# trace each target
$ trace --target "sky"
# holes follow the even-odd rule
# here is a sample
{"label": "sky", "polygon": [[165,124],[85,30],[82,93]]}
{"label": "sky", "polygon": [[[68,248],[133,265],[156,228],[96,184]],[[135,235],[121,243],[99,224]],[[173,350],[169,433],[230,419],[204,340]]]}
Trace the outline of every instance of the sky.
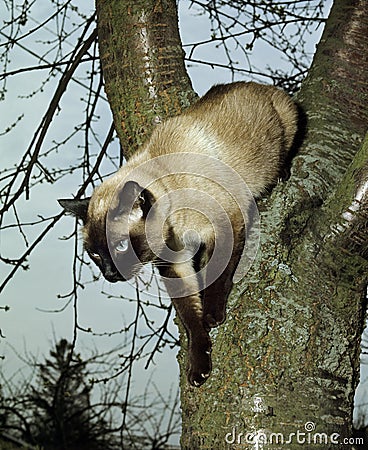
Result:
{"label": "sky", "polygon": [[[62,239],[73,231],[75,222],[71,217],[64,217],[31,256],[29,270],[18,272],[1,296],[0,305],[10,305],[10,312],[0,311],[0,327],[5,339],[0,339],[0,354],[6,357],[0,361],[2,373],[7,377],[15,376],[19,379],[29,376],[29,371],[21,357],[26,354],[41,359],[47,354],[55,341],[62,337],[72,340],[74,311],[71,304],[63,312],[53,313],[44,311],[59,309],[66,303],[57,296],[68,293],[72,285],[72,265],[73,241]],[[8,78],[6,99],[0,102],[0,133],[23,113],[23,118],[13,131],[5,135],[0,135],[0,155],[2,167],[15,164],[23,153],[42,117],[55,88],[52,82],[45,86],[43,91],[29,98],[23,98],[39,87],[41,79],[47,72],[35,71]],[[78,306],[78,321],[85,328],[90,328],[97,333],[113,332],[120,329],[124,323],[129,323],[135,315],[135,304],[121,299],[121,295],[134,298],[134,289],[128,285],[111,285],[101,279],[79,291]],[[32,192],[30,201],[21,200],[21,217],[23,221],[33,221],[38,214],[46,217],[61,211],[56,198],[70,198],[78,190],[80,179],[70,176],[57,183],[40,185]],[[167,349],[158,355],[148,370],[137,363],[133,378],[133,395],[141,393],[148,381],[155,383],[162,394],[168,396],[170,389],[177,389],[179,373],[176,358],[177,348]],[[84,103],[80,101],[81,91],[75,82],[69,88],[61,103],[61,110],[55,119],[45,144],[51,146],[53,140],[62,140],[66,132],[82,120]],[[188,7],[191,2],[182,0],[180,4],[180,31],[184,44],[209,39],[210,33],[207,17]],[[213,84],[232,81],[229,71],[198,65],[188,65],[188,69],[195,91],[200,95],[204,94]],[[122,344],[122,335],[95,337],[80,331],[78,335],[77,350],[86,355],[98,348],[99,352]],[[285,66],[283,56],[260,45],[252,61],[255,66],[262,67],[266,64],[276,69]],[[0,236],[1,254],[16,257],[24,244],[12,230],[4,230]],[[72,164],[81,152],[72,139],[58,154],[52,156],[51,162],[65,166]],[[12,51],[11,69],[38,64],[38,60],[19,47]],[[110,122],[111,116],[107,102],[102,102],[98,112],[101,118],[101,140]],[[38,1],[37,20],[48,16],[48,2]],[[213,61],[213,49],[207,47],[199,50],[195,57]],[[312,53],[322,31],[322,27],[309,38],[308,48]],[[151,307],[152,317],[156,324],[160,324],[164,316]],[[0,264],[0,279],[4,278],[10,268]],[[31,226],[26,232],[30,241],[38,234]],[[85,1],[83,7],[87,10],[93,9],[93,1]],[[3,2],[0,6],[0,17],[8,16]],[[169,328],[173,335],[177,334],[175,325],[171,319]],[[101,294],[101,289],[119,298],[114,299]],[[226,63],[226,59],[216,54],[216,61]],[[40,44],[35,40],[32,44],[36,49]],[[49,32],[45,28],[43,37],[47,38]],[[114,168],[106,166],[106,173]],[[5,38],[0,35],[0,45]],[[117,155],[118,147],[115,141],[115,150]]]}

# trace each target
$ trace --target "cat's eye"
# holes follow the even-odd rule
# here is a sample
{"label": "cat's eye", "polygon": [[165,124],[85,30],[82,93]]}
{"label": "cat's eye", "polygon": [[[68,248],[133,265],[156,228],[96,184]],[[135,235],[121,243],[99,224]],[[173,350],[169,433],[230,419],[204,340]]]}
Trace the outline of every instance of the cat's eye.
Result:
{"label": "cat's eye", "polygon": [[100,259],[100,255],[98,253],[94,252],[89,252],[90,257],[93,259]]}
{"label": "cat's eye", "polygon": [[126,238],[120,241],[115,248],[117,252],[122,253],[126,252],[128,249],[129,244],[129,240]]}

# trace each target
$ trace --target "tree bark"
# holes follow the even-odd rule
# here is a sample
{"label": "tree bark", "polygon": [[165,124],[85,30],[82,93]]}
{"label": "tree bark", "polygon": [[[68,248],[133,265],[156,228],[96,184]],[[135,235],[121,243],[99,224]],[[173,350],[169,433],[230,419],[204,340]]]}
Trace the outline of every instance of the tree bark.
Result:
{"label": "tree bark", "polygon": [[[234,288],[229,302],[227,322],[213,332],[213,374],[200,389],[189,387],[185,375],[185,352],[180,352],[183,429],[181,441],[183,449],[261,448],[262,440],[267,436],[269,448],[283,445],[287,448],[339,449],[350,447],[343,440],[352,437],[352,418],[353,398],[359,375],[359,347],[365,308],[363,294],[367,265],[367,142],[362,146],[367,120],[367,9],[365,0],[340,0],[334,4],[310,71],[297,98],[307,116],[307,133],[303,146],[293,159],[290,179],[277,185],[269,197],[258,201],[262,221],[261,247],[252,270]],[[143,1],[135,2],[98,0],[99,42],[107,92],[125,155],[130,156],[139,146],[159,117],[175,114],[190,104],[195,97],[185,72],[177,27],[176,1]]]}
{"label": "tree bark", "polygon": [[115,126],[119,137],[124,156],[128,158],[134,153],[149,135],[156,124],[166,117],[178,114],[192,103],[196,96],[193,90],[184,65],[184,57],[178,29],[178,18],[175,0],[139,0],[134,2],[125,0],[96,0],[99,48],[105,83],[105,89],[113,114]]}
{"label": "tree bark", "polygon": [[[263,432],[273,444],[283,443],[290,449],[313,443],[313,448],[349,448],[342,440],[353,437],[352,420],[353,398],[359,375],[359,347],[364,315],[363,292],[367,262],[354,248],[346,251],[344,232],[337,227],[343,220],[342,213],[350,208],[357,194],[357,171],[348,166],[356,155],[352,165],[362,171],[368,160],[366,145],[356,154],[363,140],[366,124],[367,49],[364,44],[367,33],[367,9],[360,1],[339,1],[334,4],[308,77],[303,84],[298,99],[307,115],[307,134],[304,145],[293,160],[290,180],[275,187],[270,198],[260,202],[262,230],[261,246],[258,260],[244,280],[235,288],[230,302],[227,322],[218,332],[213,351],[214,374],[198,393],[182,382],[183,435],[182,448],[243,448],[247,443],[246,432],[254,448],[257,434],[262,441]],[[360,220],[362,240],[367,241],[366,221]]]}

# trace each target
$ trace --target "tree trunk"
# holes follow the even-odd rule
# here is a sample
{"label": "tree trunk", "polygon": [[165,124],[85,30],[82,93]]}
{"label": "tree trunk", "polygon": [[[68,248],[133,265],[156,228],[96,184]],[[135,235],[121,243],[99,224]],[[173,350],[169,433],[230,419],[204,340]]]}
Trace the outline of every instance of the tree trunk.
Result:
{"label": "tree trunk", "polygon": [[[298,98],[308,118],[308,132],[303,145],[293,160],[290,180],[278,184],[269,197],[258,202],[262,225],[260,250],[252,270],[234,288],[229,302],[227,322],[213,333],[213,374],[200,389],[189,387],[185,375],[185,352],[180,353],[183,424],[182,449],[262,448],[262,440],[268,439],[268,449],[283,445],[289,449],[299,448],[328,449],[350,448],[343,440],[352,438],[352,418],[353,398],[359,374],[359,347],[365,308],[363,299],[364,275],[367,268],[367,190],[368,144],[362,146],[367,120],[367,45],[367,11],[365,1],[339,0],[333,7],[311,69]],[[125,155],[129,156],[135,151],[158,117],[175,114],[195,99],[184,70],[178,33],[175,1],[145,1],[135,2],[98,0],[97,4],[100,47],[107,92]]]}
{"label": "tree trunk", "polygon": [[192,103],[196,96],[192,89],[190,80],[185,69],[183,52],[179,35],[177,10],[175,0],[141,0],[137,1],[117,0],[96,0],[98,27],[99,50],[105,83],[105,89],[113,114],[115,126],[122,146],[124,156],[128,158],[134,153],[149,135],[156,124],[166,117],[178,114]]}
{"label": "tree trunk", "polygon": [[[247,443],[252,449],[267,436],[270,444],[284,443],[288,449],[300,448],[303,440],[307,448],[344,448],[343,439],[352,437],[352,418],[353,398],[359,374],[359,347],[364,315],[363,290],[367,262],[355,250],[347,252],[342,213],[348,210],[357,194],[357,171],[368,165],[367,147],[363,147],[354,160],[354,169],[344,174],[362,142],[366,125],[367,48],[364,44],[367,33],[367,9],[356,1],[339,1],[334,5],[310,72],[298,97],[308,119],[308,133],[303,147],[293,160],[291,176],[287,183],[280,183],[274,190],[270,198],[260,202],[262,230],[259,257],[252,270],[234,290],[228,309],[228,319],[218,332],[213,351],[214,375],[200,391],[194,391],[182,380],[183,431],[182,444],[184,449],[203,448],[243,448]],[[366,227],[360,232],[367,241]]]}

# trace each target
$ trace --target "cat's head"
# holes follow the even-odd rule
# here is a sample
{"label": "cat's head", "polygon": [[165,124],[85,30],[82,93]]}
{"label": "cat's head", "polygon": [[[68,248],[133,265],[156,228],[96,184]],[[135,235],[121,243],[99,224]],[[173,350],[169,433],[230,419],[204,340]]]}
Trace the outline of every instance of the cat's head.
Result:
{"label": "cat's head", "polygon": [[60,205],[69,213],[81,220],[84,225],[83,229],[84,247],[90,257],[100,269],[104,277],[111,282],[124,281],[129,279],[138,273],[143,264],[153,261],[158,255],[163,244],[163,232],[161,222],[157,220],[157,213],[154,207],[155,199],[150,190],[142,188],[136,181],[127,181],[118,189],[112,189],[112,186],[105,182],[94,191],[92,197],[84,199],[63,199],[59,200]]}

